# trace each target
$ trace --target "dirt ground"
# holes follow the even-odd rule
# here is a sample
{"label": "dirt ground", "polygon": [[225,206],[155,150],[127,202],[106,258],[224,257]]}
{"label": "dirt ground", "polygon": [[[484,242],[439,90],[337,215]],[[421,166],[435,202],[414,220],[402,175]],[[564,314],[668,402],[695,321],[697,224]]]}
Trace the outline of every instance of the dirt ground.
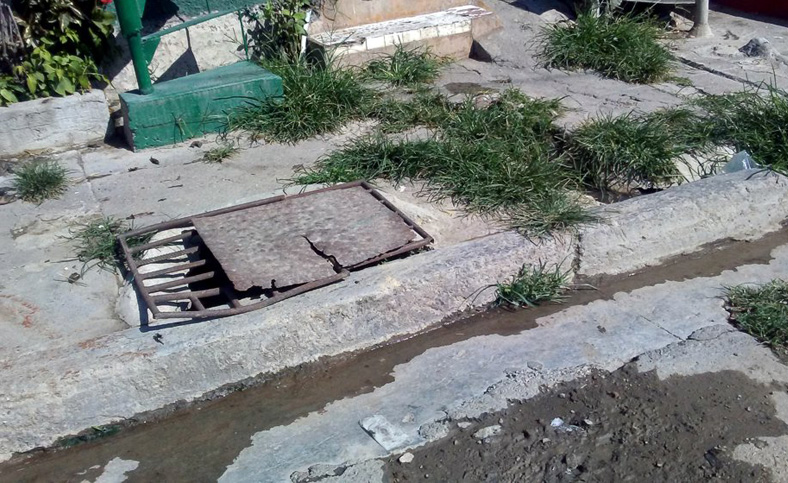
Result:
{"label": "dirt ground", "polygon": [[[735,461],[730,455],[736,446],[758,437],[788,434],[788,426],[776,417],[770,394],[774,391],[785,391],[787,387],[769,387],[755,382],[738,372],[728,371],[684,377],[673,376],[661,382],[654,372],[638,373],[633,363],[611,374],[598,373],[586,379],[563,385],[523,403],[515,403],[501,413],[488,414],[437,443],[412,452],[415,457],[411,463],[401,463],[396,456],[387,461],[387,471],[392,482],[418,481],[551,482],[655,482],[720,481],[763,482],[772,481],[766,468]],[[500,434],[484,438],[477,437],[479,429],[501,425]]]}

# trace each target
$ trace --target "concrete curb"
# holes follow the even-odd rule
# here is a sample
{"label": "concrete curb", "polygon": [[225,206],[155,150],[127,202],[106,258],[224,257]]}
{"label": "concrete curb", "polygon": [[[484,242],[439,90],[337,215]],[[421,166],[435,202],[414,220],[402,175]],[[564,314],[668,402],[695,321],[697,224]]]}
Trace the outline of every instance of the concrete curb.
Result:
{"label": "concrete curb", "polygon": [[604,207],[597,211],[604,223],[585,227],[580,236],[581,255],[578,274],[589,276],[604,274],[612,275],[630,272],[658,264],[668,258],[698,250],[704,245],[726,239],[747,240],[759,238],[767,233],[779,230],[788,217],[788,178],[769,172],[746,171],[727,175],[715,176],[680,186],[652,195],[639,197]]}
{"label": "concrete curb", "polygon": [[0,109],[0,156],[12,156],[35,152],[54,150],[61,151],[103,141],[107,132],[110,114],[103,90],[92,90],[84,94],[76,94],[60,98],[46,98],[17,103]]}
{"label": "concrete curb", "polygon": [[721,176],[622,203],[602,211],[607,224],[589,227],[580,234],[581,251],[573,237],[566,235],[534,243],[508,231],[374,267],[351,275],[350,279],[248,314],[164,330],[162,344],[155,342],[151,334],[132,329],[73,345],[67,345],[43,351],[6,355],[1,360],[0,386],[5,393],[1,399],[0,462],[15,453],[51,445],[60,437],[74,434],[88,427],[107,424],[182,400],[190,401],[220,387],[324,357],[364,349],[397,337],[423,331],[472,303],[479,306],[492,300],[493,290],[484,291],[474,301],[469,300],[479,289],[511,276],[523,263],[579,264],[581,274],[629,272],[671,256],[694,251],[703,244],[726,238],[755,238],[780,228],[780,223],[788,217],[788,179],[780,176],[743,173]]}

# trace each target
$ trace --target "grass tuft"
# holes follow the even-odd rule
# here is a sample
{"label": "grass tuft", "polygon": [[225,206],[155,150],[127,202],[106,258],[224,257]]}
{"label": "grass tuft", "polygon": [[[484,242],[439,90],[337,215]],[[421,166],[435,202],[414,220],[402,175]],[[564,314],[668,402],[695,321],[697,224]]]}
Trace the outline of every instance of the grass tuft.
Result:
{"label": "grass tuft", "polygon": [[434,137],[419,140],[391,139],[379,134],[356,139],[343,148],[321,159],[313,167],[301,169],[293,181],[298,184],[325,184],[382,178],[397,182],[407,179],[425,181],[424,193],[434,200],[449,198],[466,208],[469,212],[503,218],[514,228],[540,236],[554,229],[566,228],[590,219],[568,191],[574,184],[574,175],[555,159],[556,155],[554,142],[557,131],[553,122],[561,108],[557,100],[532,100],[518,91],[509,89],[497,101],[485,108],[477,108],[471,99],[455,107],[447,103],[439,109],[443,114],[428,117],[438,131]]}
{"label": "grass tuft", "polygon": [[575,23],[559,23],[545,27],[541,35],[538,55],[547,67],[570,70],[581,69],[593,70],[606,77],[633,83],[650,83],[662,81],[670,78],[673,58],[668,49],[659,42],[662,31],[656,23],[647,17],[627,15],[621,16],[595,16],[589,13],[580,13]]}
{"label": "grass tuft", "polygon": [[563,294],[568,288],[568,276],[570,272],[562,272],[558,265],[551,269],[547,268],[546,264],[541,263],[537,266],[523,265],[516,275],[506,282],[496,284],[496,305],[502,305],[506,304],[521,307],[533,307],[545,302],[561,303],[565,298]]}
{"label": "grass tuft", "polygon": [[785,350],[788,346],[788,282],[778,279],[761,286],[750,286],[742,285],[726,288],[726,295],[729,301],[731,318],[742,330],[774,348]]}
{"label": "grass tuft", "polygon": [[280,61],[265,61],[264,66],[282,78],[284,96],[279,98],[251,99],[243,106],[229,114],[226,130],[244,130],[252,133],[254,137],[276,142],[293,143],[316,136],[336,131],[348,121],[362,116],[374,95],[372,91],[361,84],[356,73],[348,69],[338,69],[331,66],[312,65],[304,61]]}
{"label": "grass tuft", "polygon": [[768,166],[783,173],[788,173],[788,92],[773,86],[764,85],[756,89],[747,89],[741,92],[721,95],[710,95],[697,99],[694,104],[704,112],[702,121],[697,124],[698,128],[704,129],[715,143],[733,145],[738,150],[747,150],[759,164]]}
{"label": "grass tuft", "polygon": [[585,122],[569,135],[567,146],[573,166],[587,186],[606,192],[615,188],[627,190],[634,186],[650,188],[661,187],[680,182],[682,178],[674,161],[686,151],[695,150],[697,146],[689,141],[688,134],[681,131],[683,111],[665,111],[641,117],[631,113],[619,116],[606,115]]}
{"label": "grass tuft", "polygon": [[394,53],[379,59],[373,60],[366,65],[363,71],[364,77],[371,79],[387,82],[395,86],[412,86],[432,82],[437,78],[440,72],[440,68],[444,61],[431,53],[428,49],[417,49],[407,50],[403,45],[397,45]]}
{"label": "grass tuft", "polygon": [[238,152],[238,148],[230,144],[222,144],[218,146],[211,149],[204,153],[203,157],[203,161],[209,163],[221,163],[225,160],[231,157]]}
{"label": "grass tuft", "polygon": [[[114,269],[119,265],[122,258],[119,241],[116,236],[132,228],[122,220],[111,217],[105,217],[87,223],[73,233],[73,238],[76,242],[77,257],[87,269],[89,264],[104,269]],[[147,243],[150,239],[150,235],[140,237],[128,239],[130,246]],[[141,257],[144,252],[140,252],[134,256]]]}
{"label": "grass tuft", "polygon": [[68,184],[66,169],[54,160],[38,160],[25,163],[19,169],[15,170],[13,182],[19,198],[29,202],[40,203],[48,199],[57,198],[64,193]]}

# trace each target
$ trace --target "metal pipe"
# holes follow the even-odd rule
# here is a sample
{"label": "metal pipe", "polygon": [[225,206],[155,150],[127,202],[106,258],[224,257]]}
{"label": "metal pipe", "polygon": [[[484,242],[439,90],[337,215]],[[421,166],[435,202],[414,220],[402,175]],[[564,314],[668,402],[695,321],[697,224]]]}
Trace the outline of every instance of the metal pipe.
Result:
{"label": "metal pipe", "polygon": [[118,20],[123,36],[127,39],[128,45],[140,92],[145,95],[153,92],[153,87],[145,58],[142,41],[142,28],[141,13],[138,8],[135,0],[116,0],[115,5]]}
{"label": "metal pipe", "polygon": [[696,0],[694,16],[694,25],[690,32],[691,36],[698,38],[712,37],[713,34],[710,28],[708,19],[709,13],[709,0]]}

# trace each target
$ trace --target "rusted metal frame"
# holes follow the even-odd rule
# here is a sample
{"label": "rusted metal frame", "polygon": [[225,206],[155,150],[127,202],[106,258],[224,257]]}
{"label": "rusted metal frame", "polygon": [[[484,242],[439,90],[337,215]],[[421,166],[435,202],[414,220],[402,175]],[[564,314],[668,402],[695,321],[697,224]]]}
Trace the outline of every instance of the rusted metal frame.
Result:
{"label": "rusted metal frame", "polygon": [[[206,260],[201,260],[144,274],[139,271],[138,267],[198,252],[199,247],[192,247],[144,260],[138,264],[133,258],[132,254],[190,236],[188,232],[144,245],[140,245],[137,250],[132,251],[127,242],[128,238],[150,233],[180,228],[193,227],[192,219],[198,217],[210,217],[277,202],[286,199],[303,197],[322,192],[357,187],[362,187],[386,207],[394,212],[423,239],[345,269],[333,276],[307,283],[254,304],[242,305],[234,290],[224,286],[217,288],[199,291],[191,291],[155,296],[151,295],[150,289],[170,284],[177,286],[191,283],[183,279],[146,288],[142,283],[137,284],[143,299],[152,313],[154,319],[173,318],[202,318],[235,315],[252,311],[317,288],[342,280],[349,275],[348,269],[358,269],[401,254],[424,247],[432,242],[433,238],[418,225],[376,191],[371,185],[364,181],[357,181],[292,195],[282,195],[209,212],[202,214],[145,227],[122,234],[118,238],[130,269],[135,278],[140,280],[203,265]],[[197,311],[162,312],[158,307],[157,301],[165,302],[175,300],[189,300]],[[206,309],[198,298],[224,295],[232,307],[228,309]]]}
{"label": "rusted metal frame", "polygon": [[[209,318],[229,316],[241,314],[253,311],[273,304],[294,296],[337,282],[349,276],[350,272],[346,270],[345,269],[333,276],[325,278],[304,284],[284,292],[279,293],[270,298],[251,304],[242,306],[238,308],[216,309],[207,309],[203,311],[181,312],[162,312],[155,318],[159,319],[172,318]],[[193,295],[198,292],[192,292]]]}

